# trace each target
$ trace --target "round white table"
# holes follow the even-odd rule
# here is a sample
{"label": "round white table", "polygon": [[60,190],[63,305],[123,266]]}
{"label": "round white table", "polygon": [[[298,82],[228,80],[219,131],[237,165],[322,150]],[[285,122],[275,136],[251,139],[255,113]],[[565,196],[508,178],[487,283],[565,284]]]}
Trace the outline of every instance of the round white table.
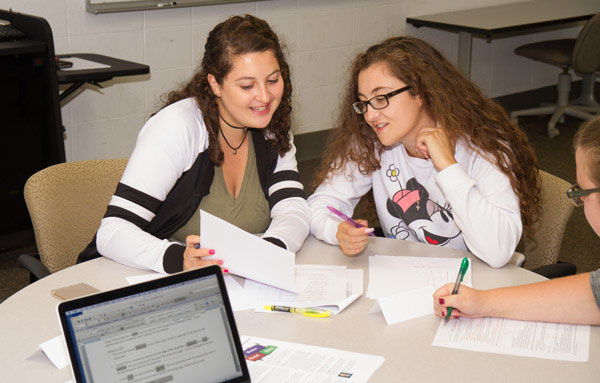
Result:
{"label": "round white table", "polygon": [[[385,361],[372,377],[369,382],[456,382],[460,381],[487,382],[595,382],[600,381],[600,330],[596,325],[591,328],[590,359],[587,363],[569,362],[466,351],[432,346],[440,319],[431,315],[388,326],[381,314],[367,315],[374,301],[363,296],[338,315],[323,319],[273,313],[256,313],[250,310],[234,313],[240,334],[384,356]],[[77,283],[85,282],[103,291],[128,285],[124,277],[146,274],[150,272],[124,266],[105,258],[100,258],[60,271],[24,288],[0,304],[0,328],[2,332],[2,344],[0,351],[3,381],[11,382],[24,381],[65,382],[71,379],[68,367],[58,371],[46,358],[37,346],[61,333],[55,311],[58,300],[50,295],[51,290]],[[390,255],[444,257],[465,257],[465,252],[411,242],[380,238],[372,238],[364,252],[358,257],[345,257],[336,246],[327,245],[310,236],[297,256],[297,264],[318,264],[341,265],[364,270],[364,292],[368,284],[368,255]],[[493,269],[472,256],[472,286],[483,289],[535,282],[545,278],[511,264],[499,269]]]}

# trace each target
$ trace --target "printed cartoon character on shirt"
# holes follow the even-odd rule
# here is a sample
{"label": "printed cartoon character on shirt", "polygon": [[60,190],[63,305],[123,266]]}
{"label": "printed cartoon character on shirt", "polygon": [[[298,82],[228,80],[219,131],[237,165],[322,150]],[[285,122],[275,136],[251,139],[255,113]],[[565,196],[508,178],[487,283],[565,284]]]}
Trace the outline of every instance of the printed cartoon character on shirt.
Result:
{"label": "printed cartoon character on shirt", "polygon": [[390,228],[391,234],[398,239],[406,239],[412,236],[421,242],[443,246],[456,239],[462,241],[461,231],[455,224],[451,209],[448,205],[442,206],[430,199],[428,191],[414,178],[409,179],[406,184],[406,188],[403,188],[395,173],[388,172],[388,177],[399,184],[401,189],[393,195],[393,199],[387,199],[387,211],[393,216],[400,219],[398,225]]}

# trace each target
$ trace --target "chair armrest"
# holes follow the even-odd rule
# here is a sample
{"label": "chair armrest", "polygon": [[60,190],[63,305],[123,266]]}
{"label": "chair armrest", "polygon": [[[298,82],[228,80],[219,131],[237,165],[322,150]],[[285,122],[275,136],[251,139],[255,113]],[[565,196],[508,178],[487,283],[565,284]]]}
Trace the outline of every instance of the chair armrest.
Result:
{"label": "chair armrest", "polygon": [[573,275],[576,273],[577,269],[576,265],[570,263],[564,262],[558,262],[558,263],[550,265],[543,266],[539,268],[532,270],[534,272],[550,279]]}
{"label": "chair armrest", "polygon": [[23,254],[19,256],[18,261],[21,266],[29,271],[33,276],[39,280],[50,274],[47,268],[42,264],[40,260],[33,256],[29,254]]}

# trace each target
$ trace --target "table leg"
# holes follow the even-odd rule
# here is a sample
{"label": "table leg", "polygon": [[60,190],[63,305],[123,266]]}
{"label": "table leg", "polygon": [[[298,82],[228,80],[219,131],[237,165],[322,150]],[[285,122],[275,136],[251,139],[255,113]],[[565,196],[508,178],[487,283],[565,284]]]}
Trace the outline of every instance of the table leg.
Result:
{"label": "table leg", "polygon": [[458,59],[458,68],[461,73],[468,79],[470,78],[471,62],[472,38],[472,34],[468,32],[461,31],[459,32]]}

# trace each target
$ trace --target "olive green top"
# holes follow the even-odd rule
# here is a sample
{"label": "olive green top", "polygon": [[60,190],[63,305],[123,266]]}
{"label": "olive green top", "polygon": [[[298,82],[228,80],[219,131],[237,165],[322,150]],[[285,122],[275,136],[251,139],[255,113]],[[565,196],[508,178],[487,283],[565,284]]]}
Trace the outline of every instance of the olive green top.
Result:
{"label": "olive green top", "polygon": [[248,232],[253,234],[265,232],[270,223],[270,210],[259,180],[252,136],[248,133],[248,157],[240,191],[236,199],[228,192],[221,166],[216,166],[213,180],[209,193],[201,201],[198,209],[186,224],[176,231],[171,239],[185,243],[187,235],[200,235],[200,209],[231,223]]}

